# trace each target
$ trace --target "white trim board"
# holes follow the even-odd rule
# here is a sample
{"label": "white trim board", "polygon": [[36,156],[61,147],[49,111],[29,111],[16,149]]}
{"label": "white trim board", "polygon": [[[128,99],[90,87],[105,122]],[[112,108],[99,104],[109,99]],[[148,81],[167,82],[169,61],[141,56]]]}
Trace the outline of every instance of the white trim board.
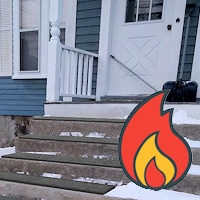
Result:
{"label": "white trim board", "polygon": [[[56,104],[45,104],[44,109],[45,107],[45,116],[64,117],[73,117],[86,118],[84,117],[91,118],[98,118],[119,119],[124,119],[125,116],[129,115],[132,111],[138,104],[136,103],[103,103],[105,104],[100,103],[94,104],[96,103],[91,103],[70,104],[58,103]],[[189,117],[197,119],[200,119],[200,103],[199,105],[193,104],[165,104],[164,106],[164,110],[172,108],[174,108],[174,112],[178,112],[180,110],[186,111]]]}
{"label": "white trim board", "polygon": [[76,31],[76,24],[77,8],[77,0],[67,0],[66,9],[66,22],[65,41],[65,45],[69,46],[70,47],[75,47]]}

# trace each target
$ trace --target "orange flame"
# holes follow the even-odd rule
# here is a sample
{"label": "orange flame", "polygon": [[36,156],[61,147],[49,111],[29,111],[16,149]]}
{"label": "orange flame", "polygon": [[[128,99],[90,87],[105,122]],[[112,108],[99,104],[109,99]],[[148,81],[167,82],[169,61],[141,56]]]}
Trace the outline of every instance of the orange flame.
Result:
{"label": "orange flame", "polygon": [[180,181],[187,173],[191,164],[191,151],[189,146],[185,140],[173,129],[172,122],[172,115],[173,109],[165,111],[162,110],[165,99],[169,91],[164,90],[156,93],[147,98],[134,109],[126,121],[123,128],[120,136],[119,153],[120,161],[125,172],[130,179],[141,187],[157,190],[170,187]]}

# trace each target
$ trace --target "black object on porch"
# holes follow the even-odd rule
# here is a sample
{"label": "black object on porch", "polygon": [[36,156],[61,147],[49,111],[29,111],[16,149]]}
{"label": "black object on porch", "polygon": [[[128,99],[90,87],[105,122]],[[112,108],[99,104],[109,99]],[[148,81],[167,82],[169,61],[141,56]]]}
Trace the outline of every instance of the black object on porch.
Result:
{"label": "black object on porch", "polygon": [[180,71],[177,81],[170,81],[166,82],[163,86],[163,90],[166,89],[170,89],[170,91],[167,97],[166,101],[171,102],[196,102],[196,97],[198,85],[195,81],[185,81],[183,80],[184,64],[185,66],[186,51],[188,42],[189,30],[191,17],[194,12],[196,8],[196,4],[195,1],[191,1],[190,4],[188,0],[186,11],[186,20],[187,18],[186,24],[185,37],[183,43],[183,50],[181,62]]}

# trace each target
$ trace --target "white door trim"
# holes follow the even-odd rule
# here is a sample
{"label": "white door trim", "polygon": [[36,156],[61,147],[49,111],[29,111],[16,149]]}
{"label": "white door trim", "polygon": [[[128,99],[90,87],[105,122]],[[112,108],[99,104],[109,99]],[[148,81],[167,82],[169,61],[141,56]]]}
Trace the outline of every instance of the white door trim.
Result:
{"label": "white door trim", "polygon": [[102,0],[101,11],[101,17],[100,30],[99,49],[98,66],[98,70],[96,96],[96,100],[99,101],[101,96],[102,96],[106,95],[108,90],[109,70],[110,57],[111,47],[112,28],[114,5],[114,0]]}
{"label": "white door trim", "polygon": [[67,0],[66,9],[66,23],[65,40],[65,45],[72,47],[75,47],[76,31],[76,25],[77,9],[77,0]]}
{"label": "white door trim", "polygon": [[200,65],[200,55],[199,57],[200,53],[200,15],[199,18],[198,27],[196,40],[195,47],[193,62],[192,68],[191,79],[192,81],[196,81],[198,84],[197,96],[199,99],[200,95],[200,77],[199,79],[200,75],[200,68],[199,63]]}

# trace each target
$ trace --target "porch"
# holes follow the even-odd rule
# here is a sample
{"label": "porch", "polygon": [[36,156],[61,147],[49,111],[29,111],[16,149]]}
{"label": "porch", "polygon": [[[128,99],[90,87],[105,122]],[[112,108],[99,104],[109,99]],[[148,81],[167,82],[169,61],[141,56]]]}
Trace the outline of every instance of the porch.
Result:
{"label": "porch", "polygon": [[[137,104],[138,93],[134,93],[130,95],[126,95],[122,94],[112,95],[112,91],[108,91],[110,76],[109,66],[113,61],[111,57],[110,43],[111,21],[112,16],[107,16],[107,12],[111,13],[113,5],[113,0],[108,1],[102,0],[102,8],[101,19],[105,20],[105,16],[110,18],[106,21],[110,23],[101,23],[99,52],[98,54],[76,48],[72,44],[71,46],[61,45],[59,37],[62,12],[61,11],[62,1],[51,1],[50,8],[51,38],[49,45],[49,50],[47,88],[47,101],[45,105],[45,115],[48,116],[79,117],[84,117],[99,118],[103,117],[114,118],[123,118],[128,115]],[[188,112],[189,116],[198,118],[197,110],[198,103],[192,104],[167,104],[165,108],[174,107],[176,111],[182,109]],[[144,84],[148,89],[143,93],[147,95],[151,94],[157,90],[161,90],[161,88],[150,84],[151,88],[143,81],[140,86]],[[93,75],[94,69],[96,65],[98,65],[96,90],[93,90],[92,84],[94,84]],[[180,49],[176,47],[176,62],[172,59],[174,64],[178,66]],[[173,78],[168,80],[175,80],[179,69],[176,69],[170,76]],[[125,96],[127,101],[120,101],[120,97],[122,97]],[[195,77],[196,66],[194,66],[194,71],[191,78]],[[119,99],[114,101],[110,101],[112,96]],[[122,66],[120,66],[120,70],[129,71]],[[179,28],[183,25],[183,21],[179,24]],[[184,13],[181,13],[182,19],[184,18]],[[181,43],[181,38],[179,38],[179,47]],[[104,101],[106,96],[108,97],[108,101]],[[195,62],[197,62],[197,56],[195,56]],[[115,77],[116,83],[119,77]],[[78,100],[80,102],[75,102],[74,100]]]}

